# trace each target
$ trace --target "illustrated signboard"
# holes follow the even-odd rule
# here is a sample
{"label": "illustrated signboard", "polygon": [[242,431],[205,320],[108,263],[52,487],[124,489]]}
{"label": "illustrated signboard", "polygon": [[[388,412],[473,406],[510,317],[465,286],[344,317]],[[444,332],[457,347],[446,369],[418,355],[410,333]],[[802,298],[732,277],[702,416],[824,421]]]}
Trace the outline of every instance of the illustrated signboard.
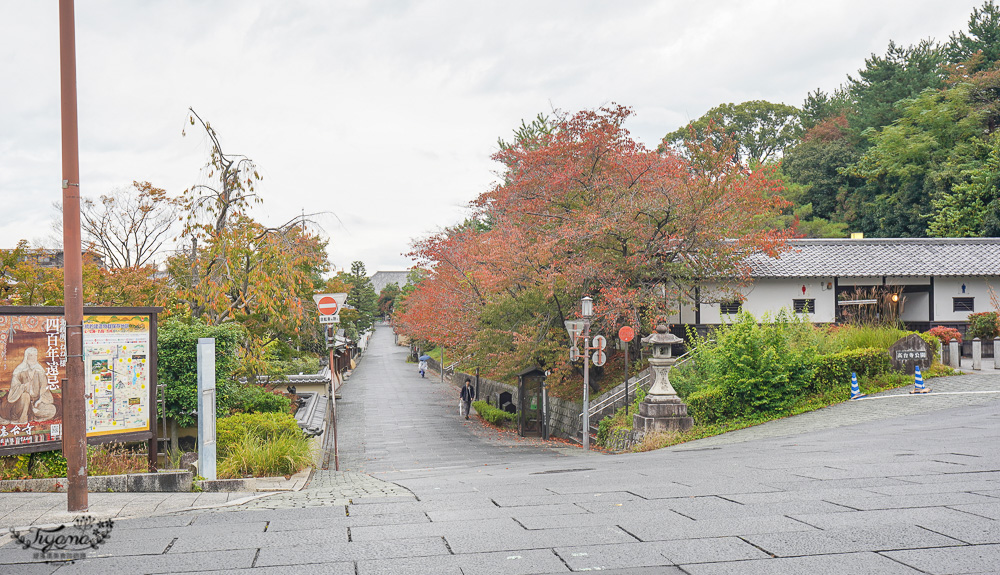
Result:
{"label": "illustrated signboard", "polygon": [[65,377],[66,348],[64,322],[61,316],[23,315],[0,315],[0,448],[61,441],[62,420],[61,379]]}
{"label": "illustrated signboard", "polygon": [[[89,443],[112,441],[151,441],[151,461],[155,462],[155,410],[156,368],[155,352],[156,316],[161,308],[85,308],[83,327],[84,378],[87,434]],[[60,449],[62,437],[62,381],[66,376],[66,328],[61,307],[0,307],[0,454]]]}
{"label": "illustrated signboard", "polygon": [[95,315],[85,317],[83,329],[85,398],[87,409],[86,427],[88,436],[101,435],[131,431],[144,431],[150,428],[150,379],[149,366],[150,338],[150,318],[146,316]]}

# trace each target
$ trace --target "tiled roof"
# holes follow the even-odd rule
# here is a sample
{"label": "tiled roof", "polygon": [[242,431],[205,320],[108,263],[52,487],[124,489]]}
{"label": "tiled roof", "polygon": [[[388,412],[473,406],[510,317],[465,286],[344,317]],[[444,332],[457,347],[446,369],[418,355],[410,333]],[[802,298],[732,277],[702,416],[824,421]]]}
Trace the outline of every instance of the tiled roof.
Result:
{"label": "tiled roof", "polygon": [[789,249],[775,259],[762,254],[751,256],[748,262],[752,269],[752,277],[760,278],[775,277],[819,277],[828,276],[851,277],[876,276],[1000,276],[1000,238],[891,238],[887,239],[813,239],[793,240],[788,242]]}
{"label": "tiled roof", "polygon": [[380,294],[383,288],[395,282],[401,288],[407,285],[408,271],[378,271],[370,278],[376,294]]}

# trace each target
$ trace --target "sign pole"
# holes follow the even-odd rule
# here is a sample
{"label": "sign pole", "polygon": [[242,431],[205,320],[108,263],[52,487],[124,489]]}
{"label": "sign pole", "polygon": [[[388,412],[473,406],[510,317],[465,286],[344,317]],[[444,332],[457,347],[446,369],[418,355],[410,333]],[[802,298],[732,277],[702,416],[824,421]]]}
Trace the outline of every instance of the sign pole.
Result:
{"label": "sign pole", "polygon": [[590,347],[589,343],[590,323],[589,319],[586,319],[584,325],[584,378],[583,401],[583,447],[585,451],[590,449],[589,443],[590,443],[589,433],[590,429],[589,422],[589,358]]}
{"label": "sign pole", "polygon": [[625,360],[625,383],[625,412],[627,417],[629,410],[629,370],[628,353],[629,343],[626,341],[624,358]]}
{"label": "sign pole", "polygon": [[87,511],[88,505],[86,447],[87,446],[84,390],[83,340],[82,247],[81,242],[79,161],[77,108],[74,4],[72,0],[59,0],[62,157],[63,244],[64,268],[64,307],[67,346],[66,383],[62,395],[63,417],[63,453],[67,461],[67,507],[70,512]]}

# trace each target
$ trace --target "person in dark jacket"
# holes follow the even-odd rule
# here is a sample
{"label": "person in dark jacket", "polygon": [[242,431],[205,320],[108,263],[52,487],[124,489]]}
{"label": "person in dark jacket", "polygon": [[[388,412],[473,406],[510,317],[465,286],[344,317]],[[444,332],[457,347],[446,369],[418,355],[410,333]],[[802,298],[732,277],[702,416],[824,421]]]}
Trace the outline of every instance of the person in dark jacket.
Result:
{"label": "person in dark jacket", "polygon": [[471,385],[471,379],[467,378],[463,387],[460,393],[464,415],[465,415],[465,419],[469,419],[470,410],[472,401],[475,399],[475,390]]}

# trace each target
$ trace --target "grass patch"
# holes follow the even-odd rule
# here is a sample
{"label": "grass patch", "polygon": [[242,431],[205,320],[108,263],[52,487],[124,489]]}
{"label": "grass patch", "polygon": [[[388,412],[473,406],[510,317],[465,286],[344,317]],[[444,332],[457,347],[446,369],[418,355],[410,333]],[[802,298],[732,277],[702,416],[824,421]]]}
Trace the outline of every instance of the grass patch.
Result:
{"label": "grass patch", "polygon": [[300,471],[312,463],[312,452],[308,438],[300,434],[300,436],[287,435],[267,440],[253,436],[244,436],[227,446],[225,457],[218,462],[218,477],[225,478],[288,476]]}
{"label": "grass patch", "polygon": [[[87,471],[89,476],[98,476],[137,473],[144,473],[148,471],[148,455],[143,451],[137,451],[123,444],[111,443],[87,447]],[[59,478],[67,476],[67,463],[61,451],[49,451],[0,457],[0,480],[17,479]]]}
{"label": "grass patch", "polygon": [[218,420],[217,427],[218,452],[219,458],[217,469],[219,478],[264,477],[291,475],[310,465],[313,457],[310,441],[301,431],[292,415],[285,413],[251,413],[235,415]]}

